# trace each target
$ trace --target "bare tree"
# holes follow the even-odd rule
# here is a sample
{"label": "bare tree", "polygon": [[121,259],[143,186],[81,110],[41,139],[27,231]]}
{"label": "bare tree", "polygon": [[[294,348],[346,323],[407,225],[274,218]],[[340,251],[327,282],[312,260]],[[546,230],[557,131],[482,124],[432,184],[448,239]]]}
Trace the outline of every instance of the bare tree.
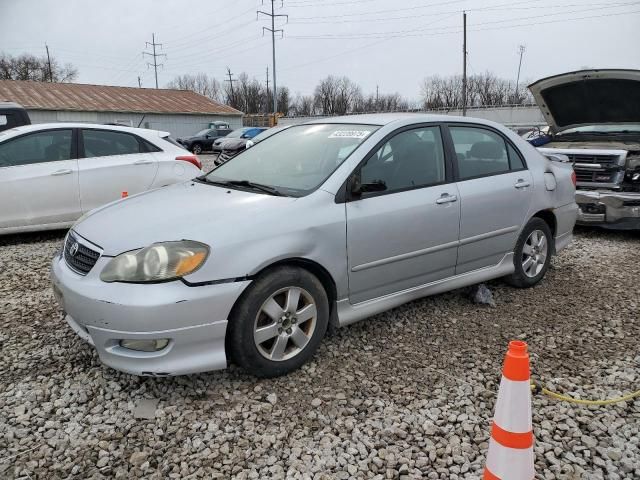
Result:
{"label": "bare tree", "polygon": [[291,108],[290,93],[288,87],[284,86],[285,87],[278,87],[278,94],[277,92],[278,98],[278,111],[285,116],[288,116]]}
{"label": "bare tree", "polygon": [[[520,86],[516,89],[515,85],[510,81],[499,78],[489,72],[468,77],[467,106],[484,106],[531,103],[532,99],[530,94],[524,86]],[[421,85],[422,106],[426,109],[447,108],[452,109],[462,107],[462,78],[458,76],[443,77],[433,76],[424,79]]]}
{"label": "bare tree", "polygon": [[217,79],[210,77],[205,73],[199,73],[194,75],[190,74],[178,75],[171,81],[167,85],[168,88],[183,90],[190,90],[205,96],[215,101],[221,101],[222,91],[220,83]]}
{"label": "bare tree", "polygon": [[312,96],[305,96],[298,93],[292,103],[290,109],[290,113],[295,116],[309,116],[315,114],[314,97]]}
{"label": "bare tree", "polygon": [[360,87],[353,82],[347,77],[335,77],[331,75],[320,81],[316,87],[314,93],[314,104],[319,113],[325,115],[339,115],[353,112],[356,106],[361,100],[362,93]]}
{"label": "bare tree", "polygon": [[47,57],[38,57],[28,54],[24,54],[17,56],[1,53],[0,56],[0,79],[9,80],[14,80],[49,81],[59,83],[74,81],[77,77],[78,73],[77,69],[68,63],[61,65],[55,58],[51,57],[50,69]]}

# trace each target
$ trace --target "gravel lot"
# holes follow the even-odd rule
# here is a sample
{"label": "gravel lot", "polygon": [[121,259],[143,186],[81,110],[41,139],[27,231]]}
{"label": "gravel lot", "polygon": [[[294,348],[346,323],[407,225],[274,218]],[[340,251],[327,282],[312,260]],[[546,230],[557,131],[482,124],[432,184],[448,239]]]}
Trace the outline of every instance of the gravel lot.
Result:
{"label": "gravel lot", "polygon": [[[317,478],[429,478],[436,479],[477,478],[481,476],[502,360],[509,339],[520,338],[530,343],[534,376],[557,390],[584,397],[611,397],[639,388],[640,352],[636,343],[640,330],[638,290],[640,274],[638,234],[579,230],[572,246],[557,258],[545,281],[535,289],[517,291],[498,281],[490,284],[496,307],[474,305],[466,291],[457,291],[414,302],[339,331],[336,335],[326,338],[313,361],[287,377],[260,381],[233,367],[225,371],[177,378],[138,378],[101,366],[96,354],[67,327],[51,293],[48,272],[50,259],[61,245],[64,232],[0,237],[0,478]],[[640,401],[599,408],[571,405],[536,395],[533,402],[537,479],[640,478]]]}

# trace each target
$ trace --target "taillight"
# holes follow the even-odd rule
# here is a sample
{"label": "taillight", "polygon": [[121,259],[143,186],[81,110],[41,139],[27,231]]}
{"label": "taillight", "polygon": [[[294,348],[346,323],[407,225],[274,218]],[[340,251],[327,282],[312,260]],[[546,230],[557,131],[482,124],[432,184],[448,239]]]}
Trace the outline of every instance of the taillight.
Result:
{"label": "taillight", "polygon": [[202,167],[201,163],[197,156],[195,155],[180,155],[182,156],[178,156],[174,159],[181,161],[186,161],[194,165],[199,169],[203,168]]}
{"label": "taillight", "polygon": [[575,171],[572,171],[571,176],[571,180],[575,188],[577,185],[577,179]]}

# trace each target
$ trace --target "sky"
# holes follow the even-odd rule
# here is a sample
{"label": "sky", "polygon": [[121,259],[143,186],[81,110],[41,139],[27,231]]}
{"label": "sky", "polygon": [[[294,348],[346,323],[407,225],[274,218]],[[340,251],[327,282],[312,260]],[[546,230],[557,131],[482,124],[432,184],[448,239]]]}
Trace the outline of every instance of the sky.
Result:
{"label": "sky", "polygon": [[[520,44],[525,46],[520,77],[522,82],[583,68],[640,68],[640,1],[622,0],[328,0],[276,0],[275,13],[289,16],[276,18],[276,28],[285,31],[276,38],[277,85],[287,85],[293,94],[311,94],[318,81],[328,75],[346,75],[360,85],[365,93],[398,93],[410,99],[418,100],[421,80],[429,76],[462,74],[462,11],[467,11],[468,74],[488,72],[516,81]],[[141,55],[154,33],[156,42],[161,43],[158,76],[160,88],[179,74],[204,72],[223,81],[229,67],[234,75],[244,72],[266,82],[266,69],[272,70],[271,34],[261,29],[270,26],[270,18],[256,14],[257,10],[271,11],[271,1],[253,0],[0,0],[0,53],[45,55],[45,43],[54,57],[63,63],[70,62],[80,71],[76,82],[137,87],[140,75],[143,87],[155,87],[153,69],[146,66],[151,57]]]}

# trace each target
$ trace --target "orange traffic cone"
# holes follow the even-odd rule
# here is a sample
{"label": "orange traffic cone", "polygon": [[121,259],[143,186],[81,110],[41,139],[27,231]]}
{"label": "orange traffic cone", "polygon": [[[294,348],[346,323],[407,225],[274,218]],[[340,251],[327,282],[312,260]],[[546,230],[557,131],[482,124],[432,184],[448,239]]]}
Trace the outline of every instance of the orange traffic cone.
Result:
{"label": "orange traffic cone", "polygon": [[522,341],[511,341],[505,358],[502,376],[496,406],[484,475],[484,479],[495,480],[530,480],[534,478],[534,464],[529,355],[527,351],[527,344]]}

